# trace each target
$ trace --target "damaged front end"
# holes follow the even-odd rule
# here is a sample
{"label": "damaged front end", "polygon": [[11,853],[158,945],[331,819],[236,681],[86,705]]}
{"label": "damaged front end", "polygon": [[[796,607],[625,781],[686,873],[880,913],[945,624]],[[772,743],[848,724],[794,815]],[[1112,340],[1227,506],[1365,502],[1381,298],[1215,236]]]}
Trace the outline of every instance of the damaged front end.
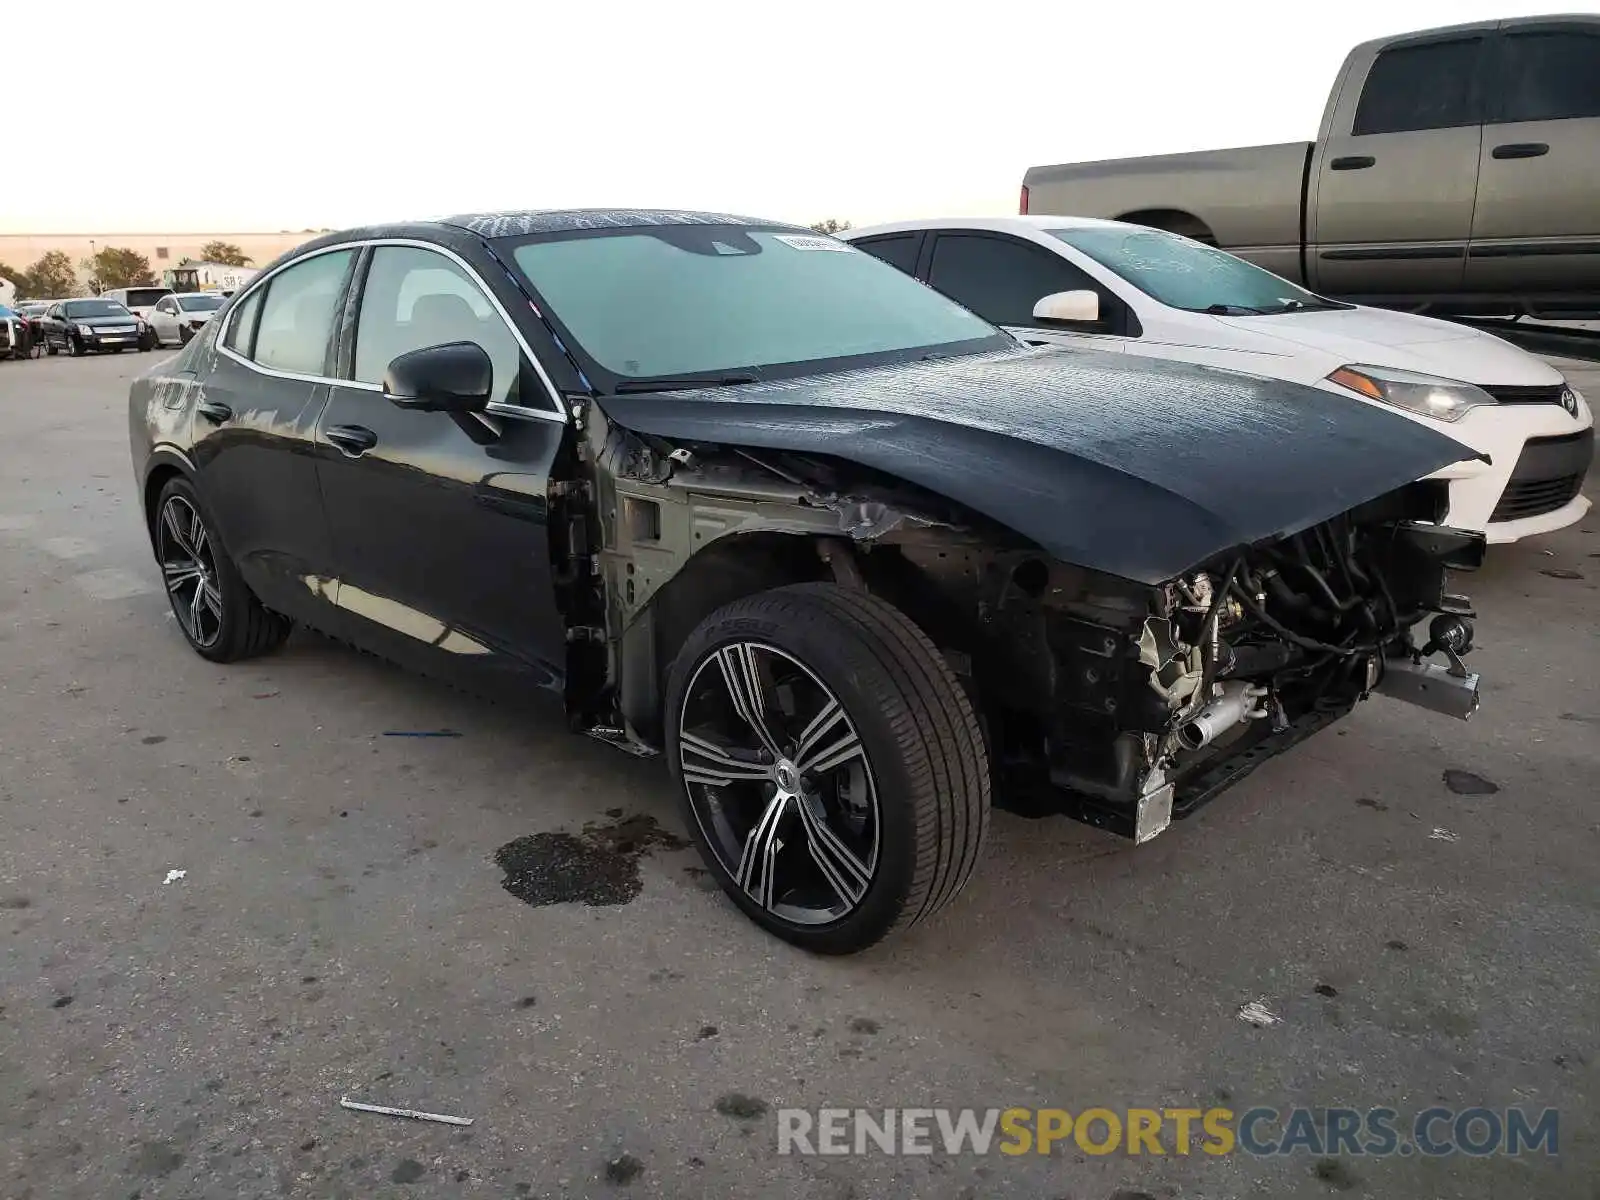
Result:
{"label": "damaged front end", "polygon": [[[1417,482],[1295,534],[1227,552],[1156,585],[1054,560],[1037,544],[932,493],[832,457],[636,435],[586,405],[579,410],[581,477],[554,506],[571,566],[563,581],[570,630],[569,705],[575,724],[597,737],[646,751],[662,745],[660,683],[677,647],[701,618],[738,597],[805,578],[879,595],[912,617],[944,654],[980,712],[1002,807],[1063,813],[1142,843],[1270,758],[1337,719],[1375,690],[1463,718],[1477,706],[1477,679],[1460,662],[1471,645],[1470,607],[1445,589],[1448,569],[1475,569],[1484,553],[1482,536],[1440,528],[1445,484]],[[1420,645],[1413,631],[1432,619]]]}
{"label": "damaged front end", "polygon": [[[1009,782],[1035,801],[1140,842],[1149,840],[1260,765],[1348,712],[1356,702],[1378,691],[1464,720],[1478,707],[1477,677],[1461,663],[1473,640],[1467,599],[1446,592],[1447,570],[1472,570],[1483,560],[1482,536],[1438,527],[1443,500],[1433,483],[1418,483],[1284,539],[1244,548],[1154,588],[1103,589],[1107,581],[1066,565],[1023,559],[985,604],[981,685],[999,716],[991,750]],[[1412,631],[1431,617],[1421,645]]]}

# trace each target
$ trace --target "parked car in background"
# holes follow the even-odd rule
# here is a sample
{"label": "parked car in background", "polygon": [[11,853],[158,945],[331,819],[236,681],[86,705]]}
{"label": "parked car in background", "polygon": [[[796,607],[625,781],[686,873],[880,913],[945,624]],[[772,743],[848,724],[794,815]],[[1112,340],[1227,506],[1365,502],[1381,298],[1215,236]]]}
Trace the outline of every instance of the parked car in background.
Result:
{"label": "parked car in background", "polygon": [[172,294],[171,289],[163,286],[112,288],[101,293],[101,298],[121,303],[139,318],[143,325],[141,350],[153,348],[157,343],[153,330],[149,328],[151,311],[163,297]]}
{"label": "parked car in background", "polygon": [[1600,315],[1600,203],[1596,202],[1595,164],[1600,161],[1600,14],[1488,21],[1367,42],[1351,51],[1333,85],[1317,141],[1032,168],[1024,175],[1022,213],[1108,217],[1163,228],[1221,246],[1284,277],[1330,295],[1399,307],[1431,306],[1480,313],[1525,312],[1550,317]]}
{"label": "parked car in background", "polygon": [[19,314],[19,318],[27,324],[32,345],[36,355],[43,347],[43,328],[44,316],[51,302],[43,300],[29,300],[20,302],[15,307],[15,311]]}
{"label": "parked car in background", "polygon": [[149,323],[156,346],[185,344],[226,304],[226,298],[216,293],[187,292],[165,295],[150,310]]}
{"label": "parked car in background", "polygon": [[[850,953],[937,911],[955,897],[981,858],[993,778],[1140,843],[1378,688],[1463,718],[1477,706],[1477,680],[1459,662],[1472,637],[1445,570],[1477,565],[1482,536],[1440,528],[1444,486],[1414,480],[1473,453],[1451,437],[1359,399],[1187,364],[1032,348],[868,254],[794,226],[688,211],[591,210],[486,214],[342,232],[308,242],[251,283],[176,356],[132,384],[128,416],[138,497],[178,626],[198,655],[224,663],[272,651],[298,619],[388,656],[481,685],[544,688],[562,699],[572,729],[667,759],[699,850],[734,903],[768,931],[819,952]],[[1409,630],[1426,613],[1438,614],[1420,646]]]}
{"label": "parked car in background", "polygon": [[89,352],[120,353],[123,349],[139,349],[141,324],[133,314],[119,303],[99,298],[82,298],[54,302],[47,310],[43,323],[44,349],[51,356],[63,351],[77,357]]}
{"label": "parked car in background", "polygon": [[31,330],[27,321],[18,311],[0,302],[0,358],[25,358],[30,357],[32,346]]}
{"label": "parked car in background", "polygon": [[1594,416],[1584,398],[1551,365],[1489,333],[1431,318],[1331,301],[1225,252],[1165,231],[1094,219],[1032,216],[921,220],[850,230],[837,236],[899,267],[1027,342],[1084,347],[1252,372],[1386,405],[1470,445],[1488,458],[1452,464],[1436,477],[1451,480],[1448,525],[1485,532],[1490,542],[1508,542],[1571,525],[1591,507],[1580,490],[1594,452]]}

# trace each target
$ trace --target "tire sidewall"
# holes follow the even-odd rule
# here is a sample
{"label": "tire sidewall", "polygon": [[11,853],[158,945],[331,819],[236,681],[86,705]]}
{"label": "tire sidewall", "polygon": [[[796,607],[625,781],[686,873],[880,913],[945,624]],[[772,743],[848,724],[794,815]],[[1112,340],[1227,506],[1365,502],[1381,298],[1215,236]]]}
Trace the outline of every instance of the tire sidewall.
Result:
{"label": "tire sidewall", "polygon": [[[849,629],[807,606],[808,621],[790,622],[773,613],[751,611],[739,600],[709,617],[689,638],[669,669],[664,729],[668,765],[677,788],[684,820],[703,858],[735,903],[758,924],[788,941],[821,953],[848,953],[878,940],[899,923],[913,884],[918,840],[915,812],[906,798],[914,790],[907,765],[898,749],[889,714],[858,685],[863,670],[871,670],[862,645]],[[791,655],[819,678],[841,703],[861,739],[876,788],[880,839],[877,868],[866,896],[850,914],[827,926],[813,926],[791,923],[765,910],[731,878],[702,828],[682,775],[678,735],[689,684],[701,664],[718,649],[737,642],[764,643]]]}

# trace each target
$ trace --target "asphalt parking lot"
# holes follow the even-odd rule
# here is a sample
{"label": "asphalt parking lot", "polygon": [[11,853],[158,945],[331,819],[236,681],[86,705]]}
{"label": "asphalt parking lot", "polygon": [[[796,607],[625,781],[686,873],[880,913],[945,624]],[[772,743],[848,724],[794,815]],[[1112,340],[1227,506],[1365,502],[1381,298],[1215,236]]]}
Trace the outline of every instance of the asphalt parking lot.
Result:
{"label": "asphalt parking lot", "polygon": [[[125,386],[155,355],[0,363],[0,1196],[14,1198],[486,1196],[1071,1197],[1075,1200],[1326,1196],[1595,1198],[1600,941],[1600,510],[1565,533],[1497,551],[1463,586],[1477,600],[1484,708],[1469,726],[1378,698],[1143,849],[1069,822],[997,814],[987,859],[961,901],[910,936],[850,960],[811,959],[763,935],[713,889],[688,850],[664,769],[567,734],[553,707],[490,705],[303,632],[273,657],[221,669],[190,653],[168,615],[133,496],[126,437]],[[779,1156],[775,1115],[780,1107],[1391,1107],[1406,1115],[1432,1106],[1559,1109],[1557,1157],[1087,1154],[1069,1141],[1050,1156]],[[607,905],[524,903],[505,889],[496,851],[530,834],[570,831],[610,872]],[[339,1097],[474,1117],[467,1130],[344,1111]],[[1280,1020],[1258,1027],[1238,1015],[1255,1000]],[[1600,370],[1578,380],[1600,399]]]}

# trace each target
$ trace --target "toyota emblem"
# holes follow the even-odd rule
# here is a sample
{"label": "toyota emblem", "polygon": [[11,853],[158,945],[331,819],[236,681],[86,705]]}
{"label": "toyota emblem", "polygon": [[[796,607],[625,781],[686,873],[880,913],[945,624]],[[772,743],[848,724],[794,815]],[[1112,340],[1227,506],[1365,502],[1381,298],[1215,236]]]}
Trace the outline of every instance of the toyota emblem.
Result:
{"label": "toyota emblem", "polygon": [[1578,414],[1578,407],[1577,396],[1572,388],[1567,387],[1562,390],[1561,397],[1561,403],[1564,409],[1572,416],[1576,418]]}

